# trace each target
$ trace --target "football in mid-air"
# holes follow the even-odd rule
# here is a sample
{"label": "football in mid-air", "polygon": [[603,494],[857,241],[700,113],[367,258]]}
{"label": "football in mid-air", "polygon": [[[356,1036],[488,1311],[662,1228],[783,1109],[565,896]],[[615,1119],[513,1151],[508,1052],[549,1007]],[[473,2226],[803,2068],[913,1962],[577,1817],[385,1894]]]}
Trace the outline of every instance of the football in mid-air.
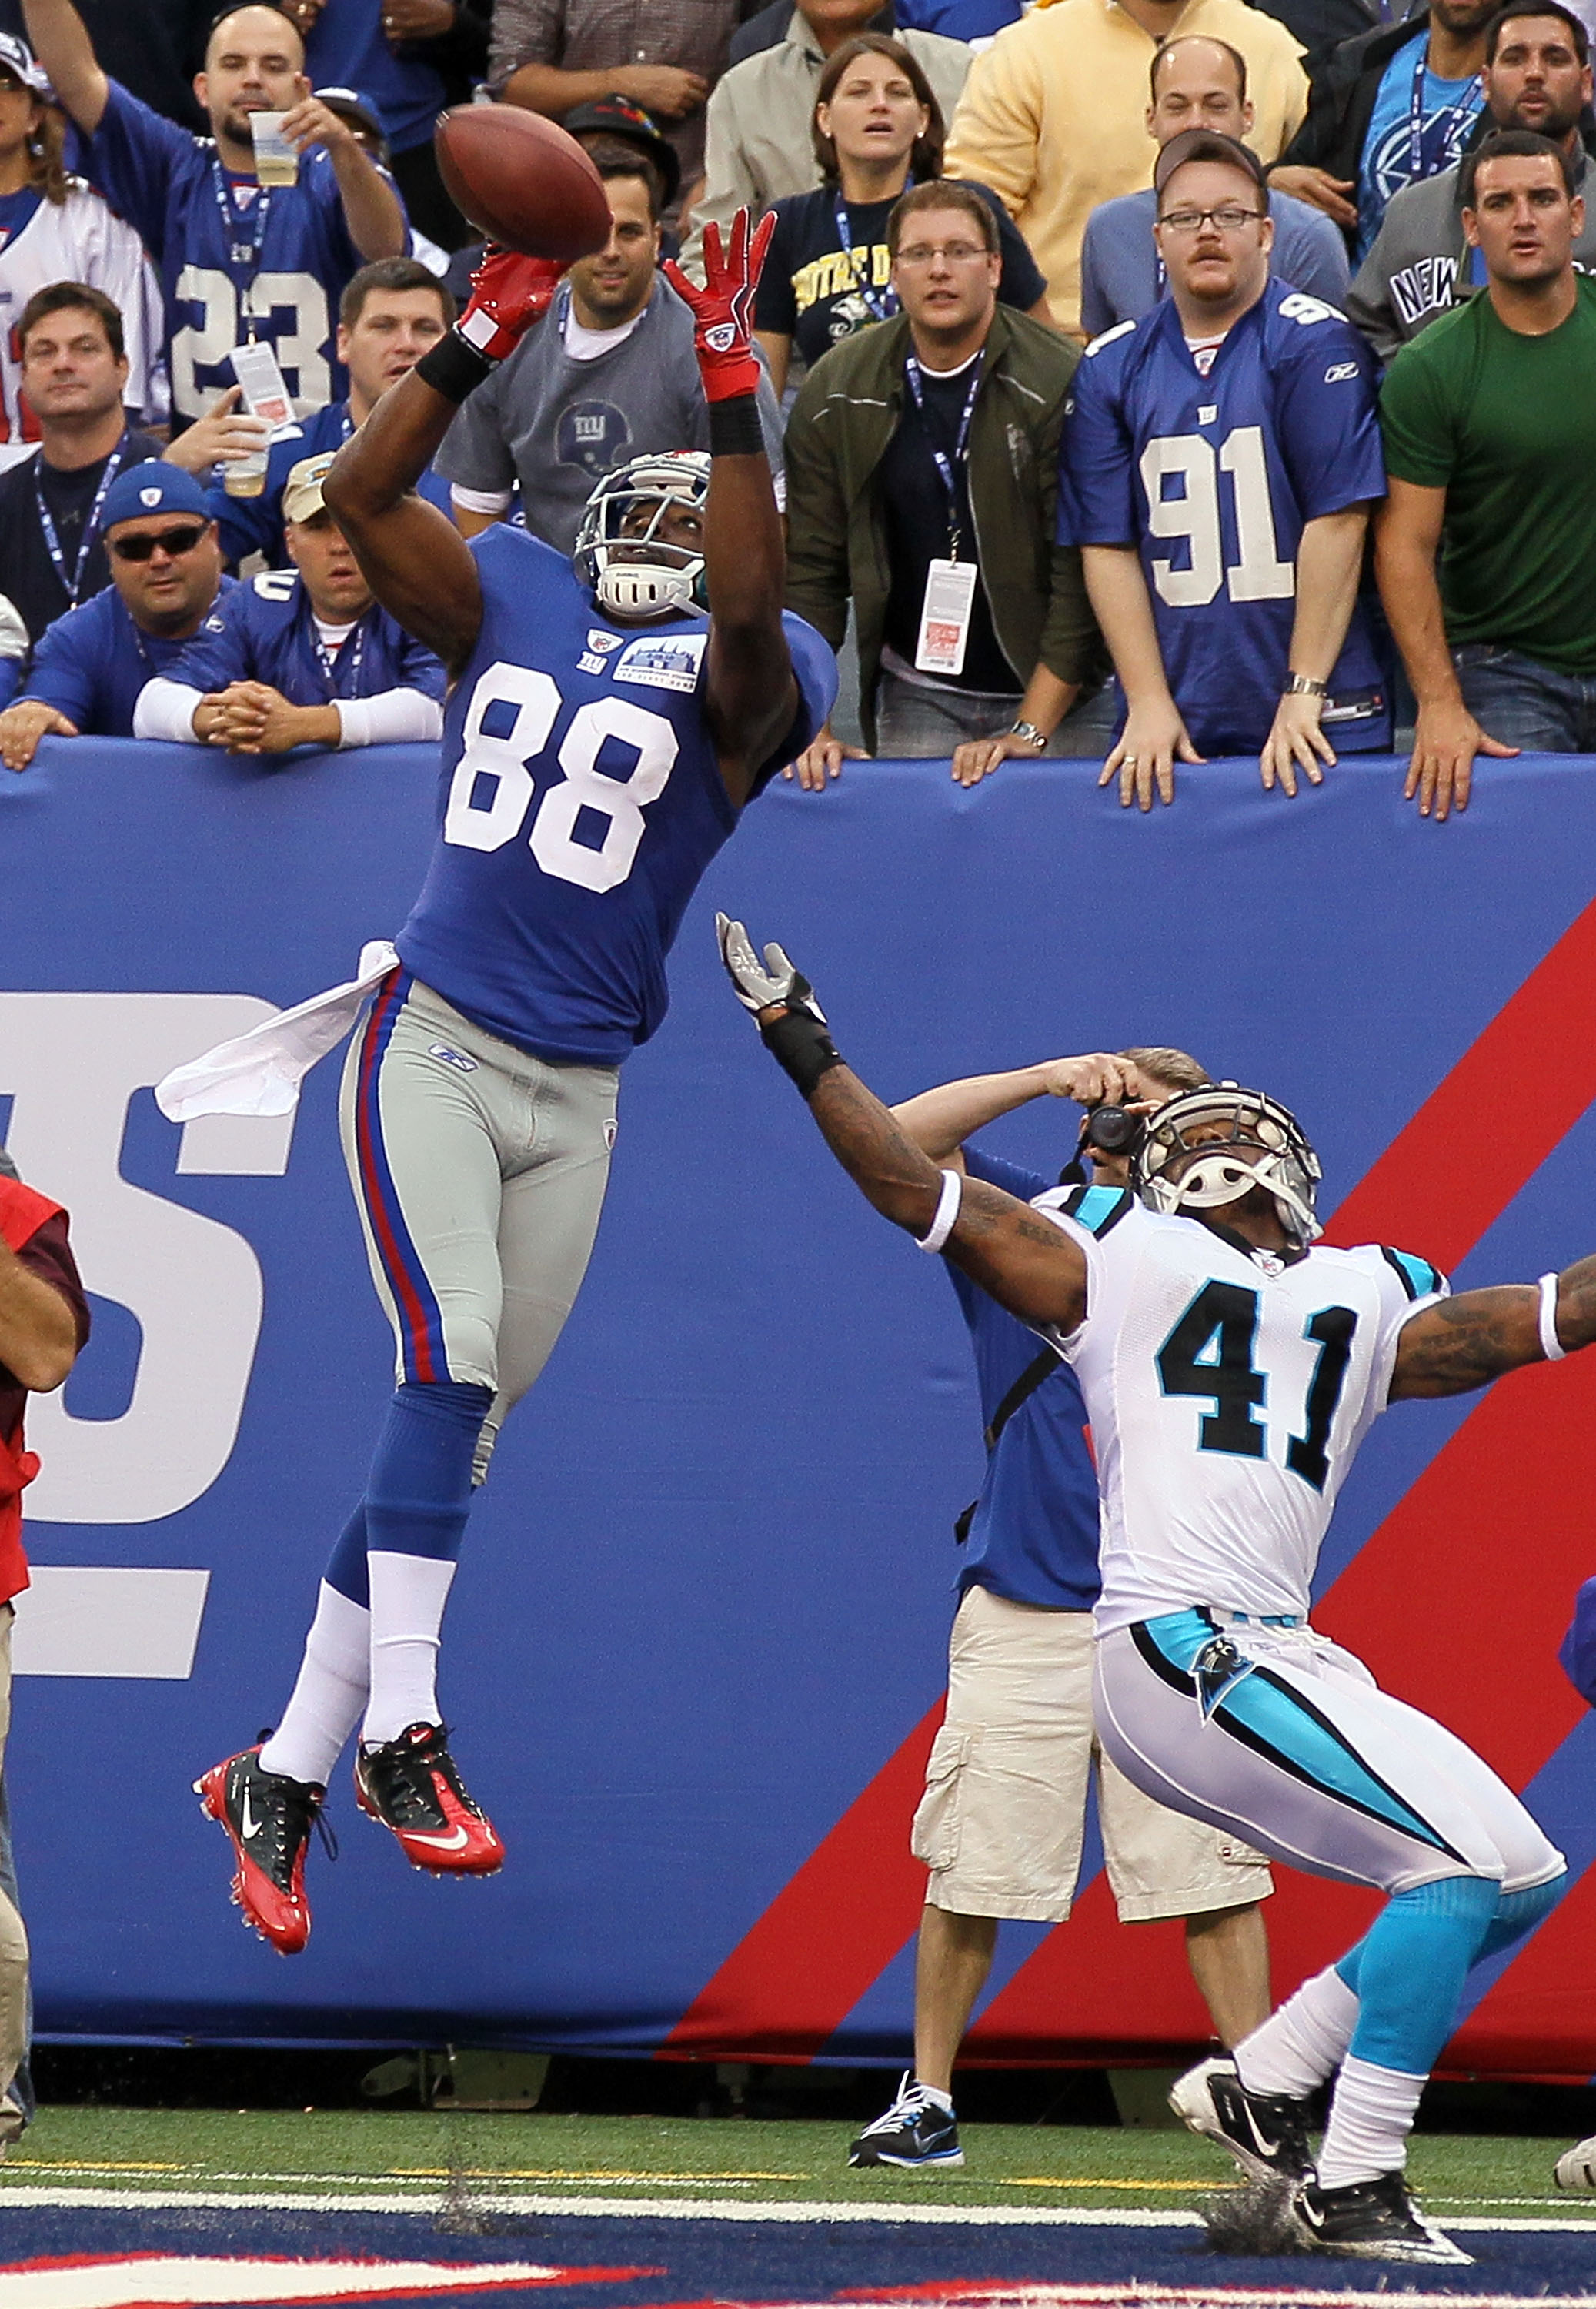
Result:
{"label": "football in mid-air", "polygon": [[489,239],[525,254],[569,263],[598,251],[609,238],[611,217],[604,184],[589,155],[561,126],[538,114],[513,106],[495,103],[458,107],[442,113],[434,134],[440,174],[453,203]]}

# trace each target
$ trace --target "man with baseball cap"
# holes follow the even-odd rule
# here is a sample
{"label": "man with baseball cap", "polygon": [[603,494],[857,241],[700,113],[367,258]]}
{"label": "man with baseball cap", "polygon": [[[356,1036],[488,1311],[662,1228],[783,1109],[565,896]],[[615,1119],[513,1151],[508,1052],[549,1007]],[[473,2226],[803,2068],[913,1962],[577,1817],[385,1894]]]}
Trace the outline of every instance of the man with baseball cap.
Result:
{"label": "man with baseball cap", "polygon": [[1316,785],[1335,748],[1379,751],[1390,744],[1390,713],[1380,670],[1357,601],[1369,505],[1385,495],[1371,354],[1334,307],[1270,277],[1273,229],[1266,177],[1255,154],[1230,136],[1196,128],[1166,143],[1155,162],[1156,243],[1170,292],[1152,311],[1096,339],[1075,373],[1061,443],[1058,539],[1080,548],[1089,594],[1126,696],[1126,720],[1102,774],[1126,805],[1174,800],[1174,762],[1256,752],[1264,787],[1296,794],[1299,771]]}
{"label": "man with baseball cap", "polygon": [[145,462],[119,471],[105,497],[100,516],[113,584],[48,627],[37,647],[30,673],[19,697],[0,717],[0,763],[15,772],[27,769],[44,734],[132,736],[134,704],[143,685],[175,659],[230,581],[223,575],[217,535],[197,480],[169,463]]}
{"label": "man with baseball cap", "polygon": [[331,452],[297,463],[289,474],[281,502],[291,570],[265,571],[215,605],[188,647],[146,685],[134,713],[134,736],[215,745],[234,753],[277,754],[304,744],[326,748],[439,739],[446,678],[441,662],[378,607],[349,546],[323,500],[323,482],[334,457]]}

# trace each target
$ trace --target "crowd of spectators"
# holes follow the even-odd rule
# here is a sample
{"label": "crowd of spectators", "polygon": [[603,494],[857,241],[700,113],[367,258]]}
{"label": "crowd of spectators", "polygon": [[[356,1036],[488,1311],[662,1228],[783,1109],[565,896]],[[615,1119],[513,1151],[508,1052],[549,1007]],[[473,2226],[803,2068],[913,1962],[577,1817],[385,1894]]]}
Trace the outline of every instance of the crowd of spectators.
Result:
{"label": "crowd of spectators", "polygon": [[[1126,804],[1172,800],[1178,764],[1242,752],[1286,793],[1412,723],[1409,793],[1437,817],[1464,805],[1478,754],[1596,747],[1590,377],[1596,223],[1583,197],[1596,128],[1586,25],[1558,0],[1431,0],[1399,16],[1382,0],[0,0],[0,762],[27,767],[42,736],[138,732],[268,757],[435,732],[444,675],[371,601],[319,492],[331,455],[453,322],[477,254],[436,170],[431,130],[445,105],[500,101],[562,120],[596,161],[613,219],[608,244],[571,268],[545,317],[463,408],[420,486],[468,536],[506,519],[568,551],[593,488],[630,456],[707,445],[691,317],[660,266],[746,206],[776,218],[755,309],[765,445],[789,533],[789,601],[858,667],[857,717],[824,732],[789,774],[815,788],[869,752],[948,758],[965,786],[1014,756],[1090,755]],[[280,135],[256,163],[261,113]]]}

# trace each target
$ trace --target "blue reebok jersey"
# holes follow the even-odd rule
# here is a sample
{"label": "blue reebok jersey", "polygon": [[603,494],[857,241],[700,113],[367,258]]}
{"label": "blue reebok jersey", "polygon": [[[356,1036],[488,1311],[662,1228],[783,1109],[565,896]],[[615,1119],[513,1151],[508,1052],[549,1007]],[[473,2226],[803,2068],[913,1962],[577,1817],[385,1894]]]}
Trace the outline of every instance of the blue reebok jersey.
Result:
{"label": "blue reebok jersey", "polygon": [[211,694],[236,681],[256,680],[271,685],[296,706],[372,697],[398,688],[414,688],[441,703],[447,685],[444,666],[436,655],[405,633],[381,606],[374,604],[359,618],[328,664],[318,637],[310,601],[297,570],[271,570],[231,589],[165,671],[168,679]]}
{"label": "blue reebok jersey", "polygon": [[[49,625],[36,646],[30,673],[20,697],[42,700],[65,715],[83,735],[132,736],[134,708],[141,690],[152,678],[168,674],[187,644],[140,631],[113,584]],[[224,576],[220,582],[224,596],[234,589],[234,581]]]}
{"label": "blue reebok jersey", "polygon": [[[287,565],[280,501],[289,471],[298,462],[339,449],[354,430],[347,400],[313,411],[270,445],[263,489],[254,498],[230,497],[219,480],[207,489],[207,508],[218,523],[224,559],[234,567],[258,551],[272,568]],[[451,486],[428,467],[417,484],[418,493],[452,518]]]}
{"label": "blue reebok jersey", "polygon": [[[617,1064],[659,1027],[668,1004],[665,959],[700,877],[737,823],[705,723],[702,690],[710,627],[701,618],[610,629],[565,558],[523,532],[498,523],[472,540],[485,598],[481,636],[444,711],[440,836],[422,892],[396,942],[405,967],[486,1030],[551,1063]],[[782,621],[800,693],[798,714],[763,774],[800,752],[824,722],[836,690],[835,656],[815,631],[789,614]]]}
{"label": "blue reebok jersey", "polygon": [[249,333],[272,347],[298,411],[315,409],[347,393],[347,376],[335,359],[334,328],[340,296],[363,260],[349,236],[332,160],[320,146],[302,154],[295,186],[266,189],[221,170],[214,144],[164,119],[113,81],[105,114],[87,149],[86,174],[110,203],[142,237],[160,273],[165,308],[173,408],[185,419],[200,416],[215,393],[235,383],[229,355]]}
{"label": "blue reebok jersey", "polygon": [[[1211,757],[1258,751],[1267,736],[1289,668],[1298,541],[1308,521],[1386,494],[1371,352],[1334,308],[1273,280],[1262,298],[1224,337],[1207,377],[1198,373],[1172,298],[1089,345],[1072,384],[1061,446],[1057,532],[1061,543],[1138,547],[1169,688],[1199,751]],[[1324,722],[1336,749],[1368,750],[1388,742],[1389,713],[1366,622],[1356,608],[1331,683]]]}
{"label": "blue reebok jersey", "polygon": [[[957,1578],[961,1591],[978,1583],[1014,1602],[1055,1609],[1090,1611],[1099,1596],[1099,1484],[1087,1439],[1087,1418],[1081,1389],[1069,1365],[1061,1361],[1006,1422],[990,1455]],[[949,1263],[946,1268],[971,1337],[984,1425],[988,1425],[1010,1388],[1042,1351],[1038,1336]],[[966,1146],[968,1174],[1028,1202],[1057,1181]]]}

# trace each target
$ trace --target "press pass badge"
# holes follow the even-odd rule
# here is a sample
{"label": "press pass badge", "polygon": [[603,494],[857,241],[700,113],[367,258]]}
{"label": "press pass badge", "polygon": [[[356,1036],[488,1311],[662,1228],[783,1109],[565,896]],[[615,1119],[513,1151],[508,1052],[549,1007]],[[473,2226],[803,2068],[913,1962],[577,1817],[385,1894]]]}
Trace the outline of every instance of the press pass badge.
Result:
{"label": "press pass badge", "polygon": [[937,558],[929,563],[914,664],[922,672],[958,677],[963,669],[972,614],[978,572],[976,563]]}

